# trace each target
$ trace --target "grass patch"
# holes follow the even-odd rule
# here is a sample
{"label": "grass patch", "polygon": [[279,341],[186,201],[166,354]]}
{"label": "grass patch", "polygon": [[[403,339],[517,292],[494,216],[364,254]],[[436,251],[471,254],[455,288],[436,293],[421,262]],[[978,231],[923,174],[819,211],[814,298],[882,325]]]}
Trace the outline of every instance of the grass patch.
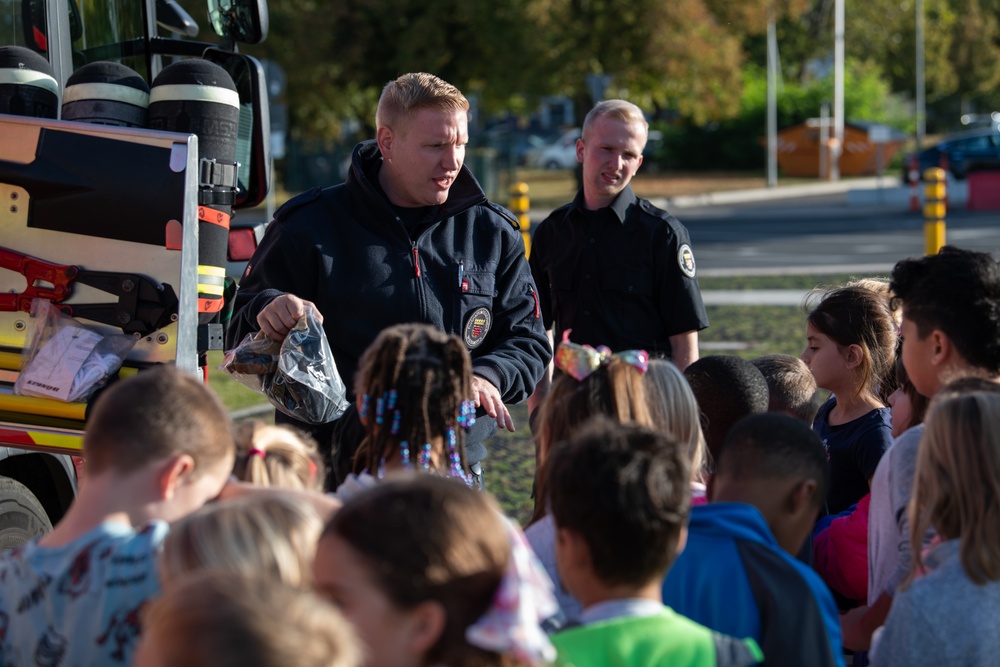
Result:
{"label": "grass patch", "polygon": [[888,275],[877,276],[871,275],[836,274],[801,274],[799,275],[755,275],[733,276],[699,276],[698,281],[702,290],[753,290],[774,289],[809,290],[818,287],[823,288],[837,286],[862,278],[881,278],[888,279]]}
{"label": "grass patch", "polygon": [[[706,306],[711,326],[700,333],[701,356],[716,354],[733,354],[748,359],[767,354],[778,353],[799,356],[805,345],[806,314],[801,308],[793,306]],[[732,344],[728,349],[725,344]]]}
{"label": "grass patch", "polygon": [[253,406],[267,404],[267,399],[262,395],[237,382],[224,371],[218,368],[223,362],[223,353],[219,351],[212,351],[208,353],[209,376],[209,385],[219,396],[230,412],[234,412]]}

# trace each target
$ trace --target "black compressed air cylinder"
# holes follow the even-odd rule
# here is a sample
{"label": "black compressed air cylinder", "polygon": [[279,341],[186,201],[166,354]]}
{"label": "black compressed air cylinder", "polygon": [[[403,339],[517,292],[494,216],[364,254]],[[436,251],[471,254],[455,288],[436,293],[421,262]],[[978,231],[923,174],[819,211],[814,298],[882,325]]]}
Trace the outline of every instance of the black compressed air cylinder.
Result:
{"label": "black compressed air cylinder", "polygon": [[200,161],[199,216],[199,260],[198,283],[200,321],[209,323],[222,308],[228,243],[229,222],[235,190],[235,167],[239,113],[239,97],[232,79],[222,67],[208,61],[192,59],[176,62],[163,69],[151,85],[147,124],[149,128],[197,135]]}
{"label": "black compressed air cylinder", "polygon": [[0,113],[51,119],[57,118],[59,109],[59,87],[49,63],[43,56],[24,47],[16,46],[0,46]]}
{"label": "black compressed air cylinder", "polygon": [[129,127],[145,127],[149,97],[149,87],[140,75],[130,68],[119,63],[99,61],[85,65],[70,76],[63,93],[62,119],[88,123]]}

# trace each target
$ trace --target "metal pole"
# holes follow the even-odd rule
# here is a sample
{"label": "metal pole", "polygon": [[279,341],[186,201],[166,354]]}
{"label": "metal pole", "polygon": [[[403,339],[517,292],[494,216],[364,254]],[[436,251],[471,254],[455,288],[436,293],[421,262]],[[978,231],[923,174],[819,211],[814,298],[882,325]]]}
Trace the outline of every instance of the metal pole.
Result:
{"label": "metal pole", "polygon": [[926,130],[925,123],[926,116],[925,101],[925,65],[924,42],[924,25],[925,17],[923,0],[916,0],[916,126],[916,150],[921,150],[925,137]]}
{"label": "metal pole", "polygon": [[777,57],[777,47],[775,23],[772,9],[767,28],[767,165],[767,186],[771,188],[776,187],[777,183]]}
{"label": "metal pole", "polygon": [[828,101],[821,104],[820,128],[820,148],[819,153],[820,159],[819,172],[820,180],[825,181],[829,179],[829,170],[831,161],[830,156],[829,133],[830,135],[830,106]]}
{"label": "metal pole", "polygon": [[840,157],[843,151],[844,129],[844,0],[836,0],[835,9],[835,42],[834,65],[834,140],[831,152],[831,163],[830,170],[831,180],[838,181],[840,177]]}

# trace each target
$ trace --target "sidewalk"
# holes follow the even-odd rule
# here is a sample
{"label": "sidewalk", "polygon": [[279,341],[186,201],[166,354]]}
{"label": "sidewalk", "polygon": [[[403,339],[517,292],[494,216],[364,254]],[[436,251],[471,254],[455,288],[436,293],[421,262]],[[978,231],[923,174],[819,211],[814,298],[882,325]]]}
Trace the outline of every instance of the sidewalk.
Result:
{"label": "sidewalk", "polygon": [[702,290],[703,303],[708,306],[732,305],[749,306],[801,306],[809,292],[805,290],[771,289],[761,290]]}
{"label": "sidewalk", "polygon": [[[823,182],[789,185],[779,185],[774,188],[758,188],[713,192],[696,195],[680,195],[672,197],[650,197],[649,201],[657,207],[672,211],[688,208],[763,202],[835,194],[846,194],[849,205],[868,205],[901,202],[908,202],[909,188],[901,185],[901,178],[894,176],[876,177],[853,178],[834,182]],[[548,216],[551,210],[532,208],[529,213],[532,224],[536,224]]]}

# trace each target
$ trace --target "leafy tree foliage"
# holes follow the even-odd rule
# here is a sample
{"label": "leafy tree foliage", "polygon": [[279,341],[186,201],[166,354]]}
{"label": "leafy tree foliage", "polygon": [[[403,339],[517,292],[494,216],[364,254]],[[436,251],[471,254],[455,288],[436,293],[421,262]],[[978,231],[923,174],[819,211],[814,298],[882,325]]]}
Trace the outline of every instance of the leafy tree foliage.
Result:
{"label": "leafy tree foliage", "polygon": [[[606,95],[625,96],[651,111],[668,110],[691,126],[710,126],[741,114],[745,68],[766,65],[765,32],[768,18],[776,18],[784,80],[806,84],[816,75],[810,63],[832,56],[834,0],[503,0],[364,0],[271,0],[268,42],[247,51],[277,61],[288,74],[287,98],[294,134],[317,139],[337,137],[346,121],[360,121],[363,134],[371,134],[375,104],[382,85],[404,71],[433,71],[474,97],[482,116],[498,110],[529,111],[545,95],[565,94],[573,98],[580,113],[592,104],[586,75],[606,75],[611,80]],[[929,102],[960,98],[996,108],[1000,73],[1000,0],[926,0],[926,77]],[[912,93],[915,79],[915,0],[866,0],[846,2],[846,55],[856,63],[867,63],[895,92]],[[180,0],[199,21],[204,15],[204,0]]]}

